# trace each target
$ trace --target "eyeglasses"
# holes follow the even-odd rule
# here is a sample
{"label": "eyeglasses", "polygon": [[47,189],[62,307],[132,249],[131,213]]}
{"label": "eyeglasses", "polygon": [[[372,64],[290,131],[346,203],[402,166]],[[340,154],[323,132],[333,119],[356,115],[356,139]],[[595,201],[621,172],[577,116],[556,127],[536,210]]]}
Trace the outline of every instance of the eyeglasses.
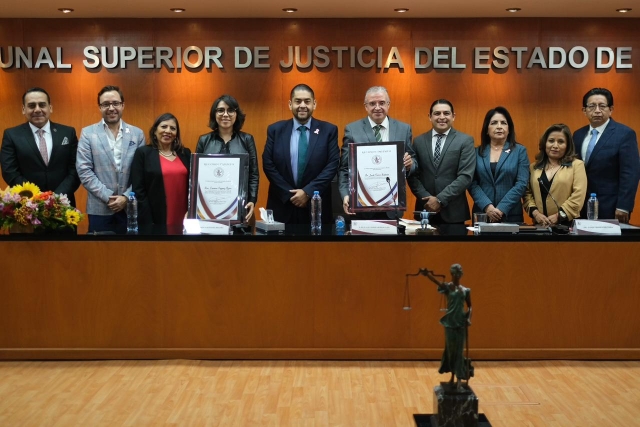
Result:
{"label": "eyeglasses", "polygon": [[388,105],[388,102],[386,101],[373,101],[365,103],[365,105],[369,106],[370,108],[381,107]]}
{"label": "eyeglasses", "polygon": [[219,108],[215,110],[215,111],[217,115],[222,116],[226,113],[230,116],[232,116],[236,114],[236,109],[231,108],[229,109]]}
{"label": "eyeglasses", "polygon": [[115,101],[113,102],[106,102],[99,104],[99,107],[102,109],[106,109],[104,110],[111,108],[111,107],[116,108],[122,107],[124,103],[123,102]]}
{"label": "eyeglasses", "polygon": [[610,107],[609,106],[605,104],[587,104],[585,108],[586,110],[591,112],[596,110],[596,108],[603,112],[605,110]]}

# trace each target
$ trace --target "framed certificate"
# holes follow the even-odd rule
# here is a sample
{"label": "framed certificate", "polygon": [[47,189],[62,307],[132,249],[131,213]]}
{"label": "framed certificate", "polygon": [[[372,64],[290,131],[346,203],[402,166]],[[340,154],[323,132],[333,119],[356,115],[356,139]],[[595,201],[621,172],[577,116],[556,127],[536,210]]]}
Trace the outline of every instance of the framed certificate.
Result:
{"label": "framed certificate", "polygon": [[349,144],[350,209],[351,212],[387,211],[406,211],[406,191],[403,158],[405,151],[403,140],[394,142],[354,143]]}
{"label": "framed certificate", "polygon": [[193,153],[191,159],[191,168],[188,218],[207,220],[228,220],[233,224],[244,222],[248,185],[249,154],[241,154],[228,155],[220,154],[201,154]]}

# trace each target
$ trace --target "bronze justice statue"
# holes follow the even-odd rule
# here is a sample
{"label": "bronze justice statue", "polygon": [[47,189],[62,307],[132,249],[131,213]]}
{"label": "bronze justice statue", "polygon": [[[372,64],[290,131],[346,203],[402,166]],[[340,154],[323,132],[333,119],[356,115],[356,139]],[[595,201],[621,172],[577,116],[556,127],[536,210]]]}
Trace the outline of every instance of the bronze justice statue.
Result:
{"label": "bronze justice statue", "polygon": [[[471,323],[472,307],[470,293],[470,289],[461,285],[460,280],[463,274],[462,267],[458,264],[453,264],[450,269],[451,275],[451,282],[445,282],[445,276],[436,274],[432,271],[422,267],[416,274],[406,274],[404,305],[404,310],[411,310],[411,303],[409,293],[409,276],[425,276],[438,286],[438,290],[446,299],[446,309],[441,303],[441,311],[447,311],[439,322],[445,327],[445,346],[440,365],[439,373],[452,373],[449,382],[442,382],[434,388],[434,414],[415,414],[417,425],[419,417],[423,421],[430,420],[428,425],[446,426],[477,427],[491,425],[483,414],[479,414],[479,399],[469,385],[470,377],[474,376],[474,369],[469,359],[468,328]],[[464,385],[461,380],[467,380]],[[465,345],[467,353],[465,358]]]}
{"label": "bronze justice statue", "polygon": [[[459,283],[463,273],[461,265],[453,264],[450,269],[452,282],[446,282],[438,280],[431,270],[420,269],[419,274],[424,275],[438,286],[438,291],[446,296],[447,304],[445,315],[441,318],[440,322],[445,328],[445,346],[439,373],[451,373],[449,384],[453,384],[457,377],[456,388],[458,392],[465,391],[460,380],[466,380],[468,385],[470,377],[474,376],[474,370],[468,357],[468,327],[471,323],[472,306],[469,288],[463,286]],[[465,343],[467,350],[467,357],[464,357]],[[465,302],[467,307],[465,312]]]}

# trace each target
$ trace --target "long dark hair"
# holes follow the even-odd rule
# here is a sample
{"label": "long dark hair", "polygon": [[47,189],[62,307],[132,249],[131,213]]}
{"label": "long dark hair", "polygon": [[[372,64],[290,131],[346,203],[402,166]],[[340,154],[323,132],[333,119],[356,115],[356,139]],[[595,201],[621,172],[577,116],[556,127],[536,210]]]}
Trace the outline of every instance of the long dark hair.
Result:
{"label": "long dark hair", "polygon": [[157,118],[151,127],[149,131],[149,137],[150,145],[155,148],[159,150],[160,148],[159,143],[155,135],[156,130],[161,122],[169,120],[174,120],[176,124],[176,136],[175,140],[171,143],[171,150],[177,153],[182,152],[183,146],[180,135],[180,128],[178,120],[173,114],[169,113],[164,113]]}
{"label": "long dark hair", "polygon": [[212,130],[216,131],[218,128],[218,124],[216,120],[216,110],[220,102],[224,102],[231,108],[236,110],[236,119],[233,125],[233,131],[237,133],[241,130],[245,121],[246,115],[241,109],[238,102],[235,98],[230,95],[224,94],[215,100],[212,105],[210,112],[210,117],[209,126]]}
{"label": "long dark hair", "polygon": [[560,123],[551,125],[543,134],[539,142],[539,151],[535,157],[536,161],[534,167],[536,169],[541,169],[545,167],[548,162],[548,157],[546,153],[546,143],[550,134],[554,132],[562,132],[566,139],[566,150],[560,164],[567,166],[577,157],[575,150],[575,146],[570,128],[564,124]]}
{"label": "long dark hair", "polygon": [[481,134],[479,151],[480,155],[484,155],[485,148],[490,145],[491,138],[488,134],[488,128],[492,118],[496,114],[502,114],[506,119],[508,127],[508,132],[507,139],[505,144],[508,149],[514,148],[517,142],[514,123],[510,114],[506,108],[501,106],[497,106],[487,112],[484,119]]}

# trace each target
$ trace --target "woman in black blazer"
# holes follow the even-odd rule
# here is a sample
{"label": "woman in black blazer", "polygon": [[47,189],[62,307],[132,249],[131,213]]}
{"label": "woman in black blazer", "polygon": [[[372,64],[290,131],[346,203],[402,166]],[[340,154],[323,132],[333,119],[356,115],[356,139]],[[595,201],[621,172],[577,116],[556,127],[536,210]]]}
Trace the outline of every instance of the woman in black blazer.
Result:
{"label": "woman in black blazer", "polygon": [[247,211],[245,218],[246,222],[251,219],[257,199],[259,182],[259,170],[257,154],[254,138],[251,134],[241,132],[246,116],[240,108],[237,100],[229,95],[223,95],[213,102],[210,112],[209,126],[213,131],[200,137],[196,149],[196,153],[211,154],[249,154],[248,198],[245,207]]}
{"label": "woman in black blazer", "polygon": [[131,168],[132,189],[135,193],[138,203],[138,216],[140,224],[167,225],[181,225],[187,211],[189,184],[190,162],[191,151],[182,145],[178,120],[175,116],[169,113],[164,113],[156,119],[149,132],[149,145],[140,147],[136,150]]}

